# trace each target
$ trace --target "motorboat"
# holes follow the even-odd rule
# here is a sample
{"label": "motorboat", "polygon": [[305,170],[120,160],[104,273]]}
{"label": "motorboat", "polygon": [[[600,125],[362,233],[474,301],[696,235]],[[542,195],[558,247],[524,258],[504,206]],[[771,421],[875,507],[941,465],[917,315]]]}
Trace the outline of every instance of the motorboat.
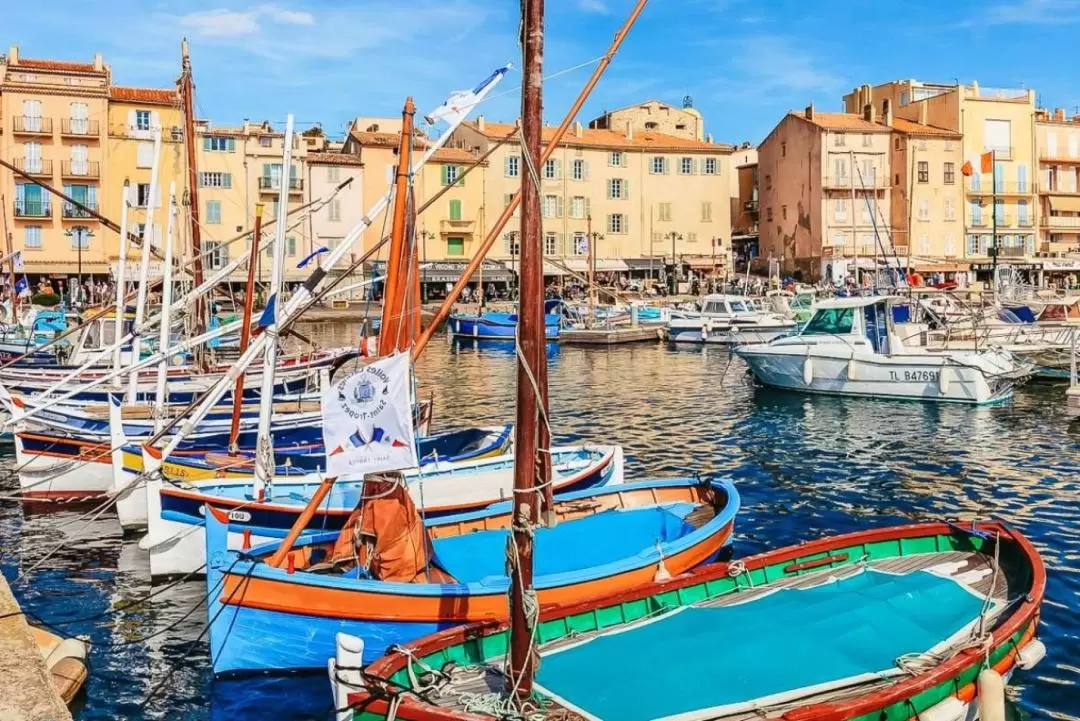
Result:
{"label": "motorboat", "polygon": [[671,342],[715,343],[726,344],[764,343],[797,330],[797,323],[792,319],[779,314],[759,309],[753,300],[743,296],[718,294],[705,296],[699,313],[688,313],[681,317],[672,316],[666,327],[667,339]]}

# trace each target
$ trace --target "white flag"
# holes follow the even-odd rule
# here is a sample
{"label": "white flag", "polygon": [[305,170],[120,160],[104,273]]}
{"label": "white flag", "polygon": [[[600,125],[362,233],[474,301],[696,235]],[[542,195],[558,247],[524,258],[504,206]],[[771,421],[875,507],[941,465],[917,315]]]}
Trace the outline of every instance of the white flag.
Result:
{"label": "white flag", "polygon": [[335,476],[412,468],[418,465],[410,400],[410,362],[408,353],[400,353],[365,366],[327,387],[322,396],[323,435],[327,456],[327,476]]}
{"label": "white flag", "polygon": [[471,90],[456,91],[441,105],[426,116],[426,120],[432,124],[440,120],[445,120],[448,124],[453,125],[468,116],[472,110],[508,72],[510,65],[497,69],[487,78]]}
{"label": "white flag", "polygon": [[24,269],[24,263],[22,255],[22,251],[16,251],[13,258],[13,267],[15,272],[22,272]]}

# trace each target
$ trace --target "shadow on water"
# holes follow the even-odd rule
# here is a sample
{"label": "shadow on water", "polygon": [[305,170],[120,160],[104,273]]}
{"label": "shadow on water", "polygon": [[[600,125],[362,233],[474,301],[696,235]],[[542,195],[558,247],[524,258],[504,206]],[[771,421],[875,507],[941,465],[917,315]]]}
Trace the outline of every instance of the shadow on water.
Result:
{"label": "shadow on water", "polygon": [[[1027,533],[1043,553],[1050,572],[1041,632],[1050,654],[1036,670],[1013,677],[1014,718],[1080,719],[1080,623],[1075,612],[1080,579],[1080,425],[1067,421],[1061,385],[1041,384],[1023,387],[1012,401],[992,408],[807,396],[755,388],[740,361],[724,348],[642,344],[608,348],[549,347],[551,411],[555,442],[619,442],[626,449],[628,474],[634,477],[695,473],[728,475],[738,483],[744,506],[736,527],[736,553],[747,554],[820,536],[894,523],[961,516],[1004,517]],[[13,586],[27,613],[92,639],[92,671],[78,719],[326,719],[332,706],[326,674],[212,681],[206,639],[202,581],[150,586],[146,559],[134,538],[122,536],[112,514],[85,523],[85,509],[27,513],[16,503],[0,503],[0,540],[4,573],[10,580],[45,558],[43,565]],[[435,396],[436,427],[507,422],[513,418],[515,374],[512,346],[443,345],[439,338],[417,364],[421,395]],[[326,345],[355,343],[355,327],[325,323],[309,329]],[[0,484],[0,494],[14,493],[18,484],[9,477]],[[138,604],[152,590],[159,595]]]}

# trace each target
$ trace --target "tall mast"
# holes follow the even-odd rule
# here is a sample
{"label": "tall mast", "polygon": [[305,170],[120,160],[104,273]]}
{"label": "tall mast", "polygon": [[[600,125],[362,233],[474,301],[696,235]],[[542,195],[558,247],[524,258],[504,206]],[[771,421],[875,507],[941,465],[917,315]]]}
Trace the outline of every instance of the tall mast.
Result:
{"label": "tall mast", "polygon": [[[114,327],[114,340],[117,344],[113,352],[113,372],[119,372],[123,359],[122,346],[119,342],[123,336],[125,307],[125,290],[127,270],[127,253],[128,239],[127,235],[131,188],[129,180],[125,178],[122,193],[120,234],[118,250],[118,265],[116,285],[116,293]],[[137,360],[134,353],[133,358]]]}
{"label": "tall mast", "polygon": [[540,457],[546,449],[540,447],[540,425],[546,420],[540,417],[543,399],[546,395],[545,340],[539,183],[541,157],[544,0],[523,0],[523,69],[522,112],[523,154],[526,166],[521,175],[521,217],[520,295],[518,320],[517,387],[517,407],[514,472],[513,553],[511,564],[510,617],[511,621],[510,674],[515,704],[521,709],[531,698],[535,668],[532,644],[533,626],[537,621],[537,600],[533,582],[533,530],[539,519]]}
{"label": "tall mast", "polygon": [[[244,303],[241,333],[239,341],[239,351],[241,355],[246,351],[250,341],[251,333],[251,318],[253,310],[255,281],[256,261],[258,257],[262,225],[263,203],[257,203],[255,207],[255,222],[248,262],[247,282]],[[234,390],[229,449],[234,449],[236,445],[238,436],[245,380],[245,376],[242,372],[237,377]]]}
{"label": "tall mast", "polygon": [[[155,236],[154,216],[160,194],[158,186],[162,137],[160,128],[152,128],[154,147],[154,154],[152,164],[141,251],[139,281],[135,311],[134,328],[135,337],[132,343],[132,365],[137,364],[141,358],[143,325],[145,318],[149,287],[149,266],[152,242]],[[138,375],[138,371],[133,371],[130,376],[128,391],[128,402],[134,404],[136,400]]]}
{"label": "tall mast", "polygon": [[[175,181],[171,181],[169,187],[167,213],[161,309],[159,347],[163,349],[170,347],[171,335],[170,309],[172,302],[173,278],[172,271],[176,209],[175,198]],[[157,370],[155,402],[153,410],[153,415],[155,431],[160,431],[164,424],[165,410],[166,385],[168,368],[168,358],[162,357]]]}
{"label": "tall mast", "polygon": [[408,242],[407,231],[409,191],[409,178],[411,171],[411,155],[415,109],[413,100],[410,96],[405,103],[402,115],[402,128],[394,190],[391,239],[388,257],[379,342],[379,355],[384,356],[398,350],[403,350],[412,344],[412,331],[407,328],[405,315],[412,295],[404,282],[412,275],[415,246]]}
{"label": "tall mast", "polygon": [[[203,270],[201,245],[200,208],[198,193],[198,174],[196,162],[196,154],[193,100],[193,82],[188,43],[185,37],[182,41],[182,65],[181,88],[185,127],[184,135],[187,160],[191,249],[193,257],[193,279],[195,288],[203,284]],[[206,307],[204,301],[201,297],[196,302],[195,311],[196,335],[202,334],[206,327]]]}

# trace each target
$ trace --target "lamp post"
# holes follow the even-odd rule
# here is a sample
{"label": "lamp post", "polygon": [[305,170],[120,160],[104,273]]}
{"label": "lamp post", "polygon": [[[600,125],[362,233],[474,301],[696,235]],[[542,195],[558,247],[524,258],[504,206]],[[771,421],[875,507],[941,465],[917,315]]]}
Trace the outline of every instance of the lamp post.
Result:
{"label": "lamp post", "polygon": [[596,242],[604,237],[602,233],[592,230],[592,218],[590,213],[587,217],[587,237],[589,257],[588,259],[589,265],[589,299],[590,309],[596,304],[595,280],[596,250]]}
{"label": "lamp post", "polygon": [[676,255],[676,241],[684,239],[682,235],[674,230],[664,235],[671,240],[672,250],[672,271],[670,281],[670,292],[672,296],[677,294],[678,259]]}
{"label": "lamp post", "polygon": [[516,243],[516,239],[519,235],[519,231],[509,231],[504,234],[504,238],[508,241],[510,260],[511,258],[511,276],[510,299],[513,300],[513,294],[512,290],[516,285],[517,274],[515,268],[515,260],[518,254]]}
{"label": "lamp post", "polygon": [[70,230],[65,232],[65,235],[74,239],[77,245],[77,294],[73,294],[73,302],[77,302],[82,303],[86,301],[83,296],[82,265],[82,252],[84,243],[94,236],[93,230],[85,226],[76,226]]}
{"label": "lamp post", "polygon": [[[421,248],[422,264],[426,264],[426,246],[428,241],[436,237],[433,232],[423,229],[417,234],[420,238],[422,243]],[[423,269],[421,273],[420,283],[422,295],[422,302],[425,303],[428,301],[428,290],[426,285],[423,281]]]}

